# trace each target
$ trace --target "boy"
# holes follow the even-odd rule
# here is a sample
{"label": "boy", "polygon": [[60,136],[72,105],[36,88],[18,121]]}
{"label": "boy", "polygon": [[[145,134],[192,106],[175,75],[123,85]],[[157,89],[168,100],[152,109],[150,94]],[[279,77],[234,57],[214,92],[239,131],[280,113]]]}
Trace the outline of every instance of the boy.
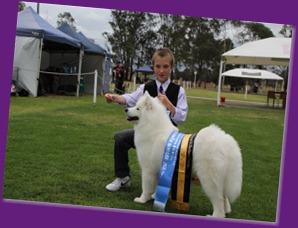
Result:
{"label": "boy", "polygon": [[[107,93],[105,96],[108,103],[115,102],[126,107],[134,107],[139,97],[141,97],[145,91],[148,91],[151,96],[154,97],[158,96],[159,100],[164,104],[171,120],[174,125],[182,124],[185,120],[187,115],[188,109],[187,101],[185,92],[183,88],[171,82],[170,78],[174,65],[174,56],[170,49],[166,48],[160,48],[153,54],[152,61],[153,68],[156,79],[140,86],[136,91],[130,94],[117,95]],[[105,187],[109,191],[116,191],[124,187],[129,187],[131,182],[130,171],[128,163],[128,150],[131,148],[135,148],[134,143],[134,129],[129,129],[127,130],[123,130],[115,134],[114,153],[114,167],[116,179]]]}

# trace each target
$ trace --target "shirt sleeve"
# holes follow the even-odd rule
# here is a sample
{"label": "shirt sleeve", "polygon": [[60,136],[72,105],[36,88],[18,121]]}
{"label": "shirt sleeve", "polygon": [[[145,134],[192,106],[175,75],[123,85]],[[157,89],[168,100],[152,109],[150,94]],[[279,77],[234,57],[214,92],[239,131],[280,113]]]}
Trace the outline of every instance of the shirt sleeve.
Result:
{"label": "shirt sleeve", "polygon": [[185,90],[184,91],[183,87],[180,87],[180,91],[179,89],[177,104],[175,110],[175,114],[173,117],[171,114],[171,119],[178,125],[184,123],[186,119],[188,110],[188,106],[187,101]]}
{"label": "shirt sleeve", "polygon": [[142,84],[135,90],[135,91],[129,94],[124,94],[122,95],[126,102],[124,105],[121,106],[125,107],[134,107],[136,104],[139,98],[143,95],[144,87],[146,85]]}
{"label": "shirt sleeve", "polygon": [[[173,117],[172,115],[170,116],[173,121],[178,125],[184,123],[184,122],[186,119],[187,114],[188,110],[188,107],[187,100],[185,91],[182,86],[179,90],[177,102],[175,110],[175,114]],[[144,93],[144,88],[145,84],[141,84],[135,91],[129,94],[125,94],[121,95],[125,98],[126,103],[122,105],[122,106],[126,108],[129,107],[134,107],[136,104],[138,100]],[[168,110],[167,108],[167,112],[169,112]]]}

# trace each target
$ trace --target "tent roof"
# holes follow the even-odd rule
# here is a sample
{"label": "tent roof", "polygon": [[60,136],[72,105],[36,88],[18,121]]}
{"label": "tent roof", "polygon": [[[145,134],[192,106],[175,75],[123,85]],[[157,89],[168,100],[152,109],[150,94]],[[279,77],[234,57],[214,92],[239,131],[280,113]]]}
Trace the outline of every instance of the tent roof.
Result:
{"label": "tent roof", "polygon": [[98,54],[105,55],[106,51],[101,47],[95,44],[88,39],[83,33],[79,32],[79,33],[74,30],[69,24],[65,22],[59,27],[57,29],[78,40],[80,40],[83,44],[85,48],[85,52],[93,53]]}
{"label": "tent roof", "polygon": [[29,7],[18,13],[17,28],[16,34],[19,36],[34,37],[43,38],[46,40],[52,41],[56,42],[70,45],[74,47],[79,48],[81,47],[81,42],[78,40],[71,37],[59,30],[54,27],[47,22],[35,12],[32,8],[33,7]]}
{"label": "tent roof", "polygon": [[112,58],[115,54],[112,53],[108,51],[107,52],[106,56],[110,58]]}
{"label": "tent roof", "polygon": [[264,79],[275,80],[283,80],[283,78],[274,73],[264,70],[256,69],[238,68],[230,70],[229,70],[223,73],[222,72],[222,76],[236,77],[243,78],[257,79],[261,79],[266,80]]}
{"label": "tent roof", "polygon": [[79,32],[79,34],[82,38],[81,39],[83,43],[84,44],[88,45],[86,51],[88,51],[98,53],[104,55],[108,54],[107,53],[107,51],[105,49],[98,45],[93,43],[90,39],[86,37],[83,33]]}
{"label": "tent roof", "polygon": [[222,55],[225,60],[225,64],[241,64],[262,65],[277,65],[288,66],[289,64],[291,48],[291,38],[282,38],[273,37],[250,42],[226,52]]}
{"label": "tent roof", "polygon": [[136,72],[149,73],[153,73],[154,72],[151,67],[147,65],[143,65],[143,66],[138,68],[135,70]]}

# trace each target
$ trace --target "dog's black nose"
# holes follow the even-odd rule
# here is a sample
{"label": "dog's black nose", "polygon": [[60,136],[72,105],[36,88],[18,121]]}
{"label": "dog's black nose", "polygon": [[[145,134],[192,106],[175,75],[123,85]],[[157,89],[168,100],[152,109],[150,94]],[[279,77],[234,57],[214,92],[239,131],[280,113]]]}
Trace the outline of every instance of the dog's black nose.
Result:
{"label": "dog's black nose", "polygon": [[129,109],[125,109],[125,112],[129,111],[127,110]]}

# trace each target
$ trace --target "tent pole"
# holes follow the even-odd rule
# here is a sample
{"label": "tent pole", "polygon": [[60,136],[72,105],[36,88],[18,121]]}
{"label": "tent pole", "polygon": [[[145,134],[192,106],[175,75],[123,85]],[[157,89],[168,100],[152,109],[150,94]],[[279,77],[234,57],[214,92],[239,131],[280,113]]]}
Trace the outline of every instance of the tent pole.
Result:
{"label": "tent pole", "polygon": [[94,83],[93,98],[93,106],[95,107],[96,106],[96,102],[97,90],[97,84],[98,72],[99,71],[95,70],[94,75]]}
{"label": "tent pole", "polygon": [[133,79],[133,91],[135,91],[136,87],[136,76],[134,74]]}
{"label": "tent pole", "polygon": [[102,82],[102,94],[106,93],[105,92],[105,87],[104,89],[105,83],[105,78],[106,70],[107,56],[105,56],[103,63],[103,67]]}
{"label": "tent pole", "polygon": [[222,76],[222,80],[221,85],[223,87],[225,83],[225,76]]}
{"label": "tent pole", "polygon": [[133,91],[137,90],[136,89],[136,80],[138,76],[138,70],[136,73],[136,77],[135,75],[134,80]]}
{"label": "tent pole", "polygon": [[277,80],[275,83],[275,93],[277,90]]}
{"label": "tent pole", "polygon": [[43,38],[40,39],[39,51],[39,55],[38,59],[39,57],[38,61],[39,61],[38,65],[38,69],[36,70],[38,70],[37,79],[37,83],[36,98],[38,95],[38,89],[40,77],[40,72],[41,60],[42,54],[43,42]]}
{"label": "tent pole", "polygon": [[78,74],[77,77],[77,87],[76,96],[79,97],[80,80],[81,76],[81,72],[82,60],[84,52],[84,51],[80,49],[79,60]]}
{"label": "tent pole", "polygon": [[245,101],[247,99],[248,85],[247,81],[246,79],[245,88]]}
{"label": "tent pole", "polygon": [[[225,82],[225,76],[222,76],[221,88],[224,86]],[[221,72],[225,72],[226,66],[227,65],[223,64],[223,67]]]}
{"label": "tent pole", "polygon": [[218,87],[217,102],[217,106],[220,106],[220,94],[221,90],[222,76],[222,71],[224,62],[225,61],[221,60],[220,65],[219,76]]}

